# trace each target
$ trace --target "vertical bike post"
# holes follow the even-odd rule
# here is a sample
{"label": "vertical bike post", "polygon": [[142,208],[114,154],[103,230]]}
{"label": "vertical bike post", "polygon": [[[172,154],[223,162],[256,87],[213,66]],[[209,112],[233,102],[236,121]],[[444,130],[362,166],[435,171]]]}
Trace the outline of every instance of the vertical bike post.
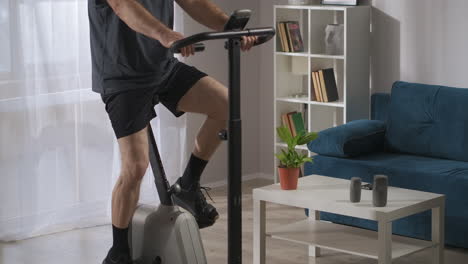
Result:
{"label": "vertical bike post", "polygon": [[153,173],[155,184],[157,189],[161,204],[172,207],[173,203],[170,192],[170,186],[165,173],[154,135],[152,129],[151,125],[149,123],[148,128],[149,157],[151,166]]}
{"label": "vertical bike post", "polygon": [[240,50],[241,42],[240,38],[232,38],[227,41],[227,46],[229,54],[229,107],[228,152],[228,242],[228,264],[242,264],[242,219],[241,188],[242,166],[242,140],[241,111],[240,102],[241,104],[240,79]]}

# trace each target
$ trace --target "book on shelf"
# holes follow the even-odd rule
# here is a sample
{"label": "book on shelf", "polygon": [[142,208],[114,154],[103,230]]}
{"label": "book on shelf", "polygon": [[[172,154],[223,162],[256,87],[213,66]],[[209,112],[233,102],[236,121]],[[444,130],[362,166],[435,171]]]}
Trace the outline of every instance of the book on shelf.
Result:
{"label": "book on shelf", "polygon": [[290,21],[286,23],[287,25],[288,30],[292,49],[293,52],[303,52],[304,50],[304,46],[301,34],[299,23],[298,21]]}
{"label": "book on shelf", "polygon": [[278,31],[277,29],[279,39],[280,39],[282,50],[282,51],[286,52],[288,51],[288,47],[287,45],[285,31],[282,23],[280,22],[278,22]]}
{"label": "book on shelf", "polygon": [[293,111],[288,113],[282,114],[282,120],[283,126],[287,127],[291,133],[292,136],[295,136],[299,134],[299,133],[306,132],[304,120],[302,112]]}
{"label": "book on shelf", "polygon": [[280,42],[281,46],[281,50],[285,50],[284,44],[281,38],[281,33],[280,24],[278,21],[276,29],[277,35],[277,37]]}
{"label": "book on shelf", "polygon": [[321,71],[325,82],[325,85],[328,102],[332,102],[337,101],[339,100],[338,89],[336,83],[335,75],[334,70],[333,68],[326,68],[328,69],[324,69]]}
{"label": "book on shelf", "polygon": [[315,72],[312,72],[311,79],[312,77],[313,93],[315,96],[315,100],[313,101],[319,101],[319,102],[321,101],[321,97],[320,96],[318,83],[317,81]]}
{"label": "book on shelf", "polygon": [[287,47],[286,51],[289,52],[293,52],[289,39],[290,39],[289,34],[286,23],[284,22],[283,21],[282,25],[284,33],[284,38],[286,47]]}
{"label": "book on shelf", "polygon": [[318,101],[320,102],[324,102],[322,90],[318,72],[313,72],[313,74],[315,81],[316,87],[315,85],[315,90],[318,95]]}
{"label": "book on shelf", "polygon": [[294,47],[292,38],[291,34],[291,30],[290,32],[288,24],[290,22],[284,22],[285,30],[286,28],[287,37],[289,45],[290,52],[294,52]]}
{"label": "book on shelf", "polygon": [[319,70],[318,73],[319,78],[320,86],[321,89],[323,102],[329,102],[326,90],[324,77],[323,75],[323,71],[321,70]]}
{"label": "book on shelf", "polygon": [[290,117],[289,117],[291,113],[295,113],[293,112],[288,113],[282,114],[282,120],[283,126],[284,126],[288,128],[291,134],[292,136],[293,134],[293,132],[292,125]]}
{"label": "book on shelf", "polygon": [[300,134],[301,133],[305,133],[306,131],[305,129],[303,116],[301,112],[297,112],[291,115],[291,116],[294,126],[294,131],[296,135]]}
{"label": "book on shelf", "polygon": [[287,127],[289,130],[290,124],[289,126],[289,122],[287,114],[282,114],[281,117],[282,122],[283,126]]}
{"label": "book on shelf", "polygon": [[296,130],[295,124],[292,117],[296,112],[294,111],[295,112],[291,112],[287,114],[289,123],[290,125],[290,130],[293,137],[295,137],[297,135]]}
{"label": "book on shelf", "polygon": [[284,21],[282,22],[278,22],[278,32],[279,32],[278,36],[281,43],[281,47],[283,52],[304,52],[304,46],[302,37],[300,29],[299,22],[297,21]]}
{"label": "book on shelf", "polygon": [[312,76],[313,90],[315,93],[316,101],[321,102],[333,102],[339,100],[338,89],[336,83],[334,69],[332,68],[324,69],[312,72]]}
{"label": "book on shelf", "polygon": [[280,41],[282,45],[282,51],[284,52],[288,52],[290,51],[289,44],[288,35],[287,37],[286,27],[284,22],[278,22],[279,32]]}

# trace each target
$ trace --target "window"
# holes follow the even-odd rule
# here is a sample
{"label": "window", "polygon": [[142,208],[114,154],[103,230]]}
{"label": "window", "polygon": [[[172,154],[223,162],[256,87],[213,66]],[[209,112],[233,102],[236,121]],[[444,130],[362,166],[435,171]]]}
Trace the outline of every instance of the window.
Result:
{"label": "window", "polygon": [[11,43],[10,28],[9,5],[9,1],[0,1],[0,59],[0,73],[7,72],[11,72]]}

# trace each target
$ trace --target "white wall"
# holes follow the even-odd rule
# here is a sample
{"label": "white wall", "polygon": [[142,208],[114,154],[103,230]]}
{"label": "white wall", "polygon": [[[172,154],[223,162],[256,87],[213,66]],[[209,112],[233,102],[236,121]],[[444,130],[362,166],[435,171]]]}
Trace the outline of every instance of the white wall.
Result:
{"label": "white wall", "polygon": [[[259,55],[258,50],[253,50],[242,55],[242,107],[243,129],[243,175],[250,174],[259,172],[258,160],[259,154],[259,148],[258,131],[260,127],[259,120],[258,106],[259,96],[259,79],[258,81],[259,67],[258,61]],[[224,41],[211,41],[206,43],[207,48],[205,52],[187,60],[186,63],[193,65],[204,71],[227,86],[228,82],[228,63],[227,50],[224,49]],[[204,182],[210,182],[221,181],[227,179],[227,143],[222,143],[221,147],[217,151],[205,170],[202,180]],[[258,10],[259,1],[254,1],[242,0],[238,1],[220,0],[213,0],[213,2],[219,6],[228,14],[237,9],[245,9]],[[188,139],[187,150],[188,156],[193,149],[193,143],[198,131],[204,120],[203,116],[195,114],[188,114],[188,128],[187,135]],[[211,31],[205,27],[198,24],[187,15],[184,15],[184,31],[186,36],[200,32]],[[258,14],[254,14],[248,26],[254,26],[259,22]]]}
{"label": "white wall", "polygon": [[[399,80],[462,87],[468,87],[468,33],[468,0],[373,0],[373,15],[372,54],[373,58],[371,67],[373,92],[389,92],[394,81]],[[260,123],[259,138],[260,154],[259,158],[260,171],[264,173],[273,173],[273,111],[273,66],[272,44],[260,51],[260,86],[259,105]],[[265,25],[273,22],[273,4],[286,4],[288,0],[260,0],[260,23]]]}
{"label": "white wall", "polygon": [[373,18],[375,29],[373,37],[373,86],[375,91],[390,91],[392,82],[396,80],[453,86],[468,87],[468,76],[466,72],[468,64],[468,15],[468,0],[447,0],[443,1],[433,0],[374,0]]}

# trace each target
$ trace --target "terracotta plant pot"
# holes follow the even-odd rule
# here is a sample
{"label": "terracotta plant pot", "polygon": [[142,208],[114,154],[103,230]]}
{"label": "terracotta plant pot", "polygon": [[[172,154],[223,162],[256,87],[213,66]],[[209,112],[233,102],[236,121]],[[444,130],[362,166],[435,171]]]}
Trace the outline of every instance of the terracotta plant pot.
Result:
{"label": "terracotta plant pot", "polygon": [[300,169],[298,168],[283,168],[279,167],[278,170],[280,181],[280,183],[281,189],[286,190],[296,190],[297,188],[298,181]]}

